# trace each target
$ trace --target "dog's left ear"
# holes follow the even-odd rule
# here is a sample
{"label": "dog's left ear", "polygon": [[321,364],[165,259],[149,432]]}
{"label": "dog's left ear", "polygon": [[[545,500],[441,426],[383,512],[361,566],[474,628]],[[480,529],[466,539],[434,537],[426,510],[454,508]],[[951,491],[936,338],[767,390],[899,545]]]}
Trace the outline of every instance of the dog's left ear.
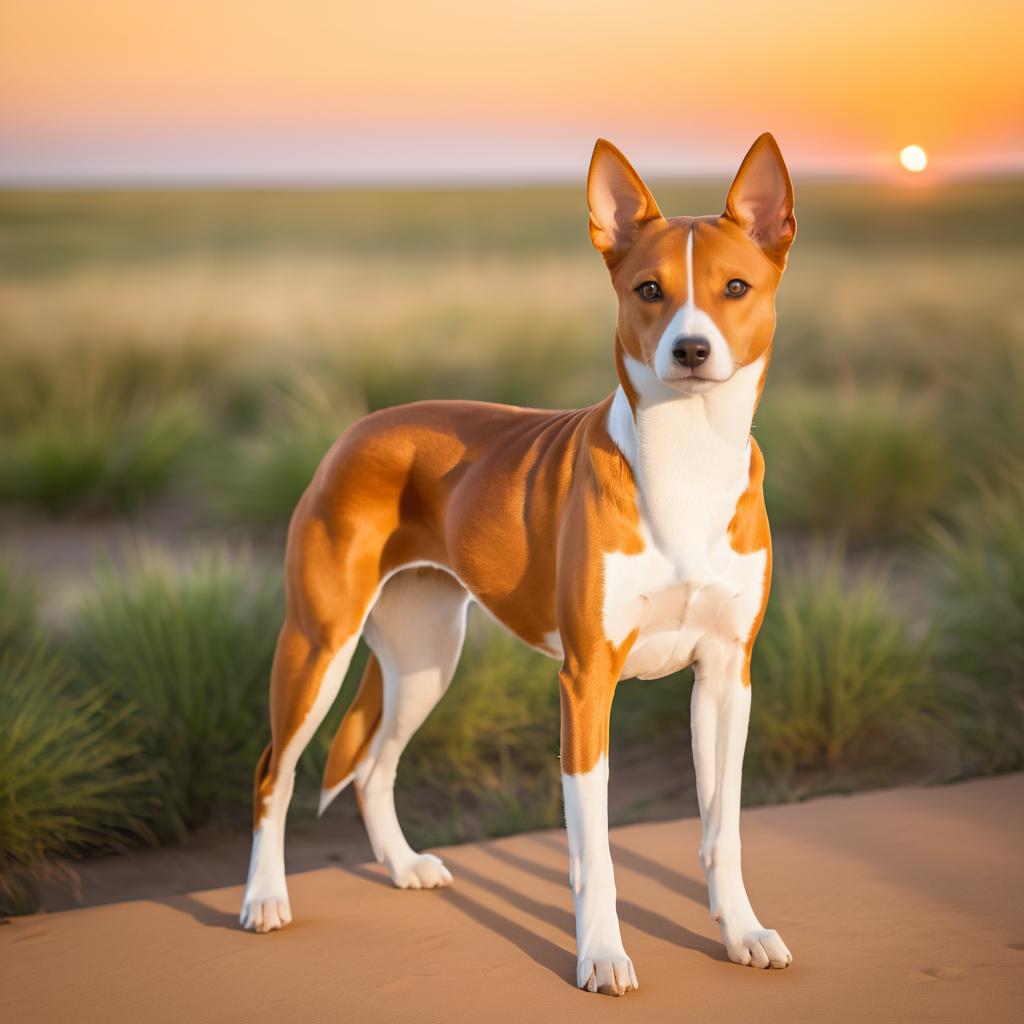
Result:
{"label": "dog's left ear", "polygon": [[781,267],[785,266],[787,254],[796,232],[792,184],[779,147],[770,133],[764,133],[756,140],[745,157],[729,191],[724,215],[740,226],[771,260]]}
{"label": "dog's left ear", "polygon": [[590,216],[590,233],[593,244],[604,257],[609,266],[614,265],[631,246],[640,228],[651,220],[661,219],[662,214],[649,189],[622,153],[607,140],[599,139],[595,146],[588,175],[587,194]]}

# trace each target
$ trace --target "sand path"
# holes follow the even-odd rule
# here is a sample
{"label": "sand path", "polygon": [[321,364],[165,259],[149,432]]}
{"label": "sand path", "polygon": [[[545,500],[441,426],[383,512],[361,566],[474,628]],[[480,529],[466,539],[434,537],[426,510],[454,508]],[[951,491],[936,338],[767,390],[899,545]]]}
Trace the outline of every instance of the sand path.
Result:
{"label": "sand path", "polygon": [[620,1000],[580,993],[573,987],[574,955],[563,833],[536,833],[442,851],[457,884],[443,893],[395,891],[376,867],[334,867],[297,874],[290,881],[296,925],[268,937],[242,933],[235,924],[241,887],[20,918],[0,928],[0,1020],[26,1022],[338,1022],[574,1022],[578,1020],[734,1022],[954,1021],[960,1024],[1020,1020],[1024,1001],[1024,775],[938,788],[904,789],[745,812],[744,849],[748,888],[765,924],[779,929],[796,957],[787,971],[759,971],[726,962],[707,911],[696,856],[700,828],[695,820],[629,826],[613,831],[623,933],[640,978],[640,990]]}

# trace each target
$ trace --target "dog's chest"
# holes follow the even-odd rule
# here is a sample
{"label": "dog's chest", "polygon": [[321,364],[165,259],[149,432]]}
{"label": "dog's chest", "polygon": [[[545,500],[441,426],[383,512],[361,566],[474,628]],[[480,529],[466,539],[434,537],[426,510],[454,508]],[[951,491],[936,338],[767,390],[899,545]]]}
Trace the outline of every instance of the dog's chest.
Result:
{"label": "dog's chest", "polygon": [[660,678],[690,664],[698,657],[700,646],[713,642],[729,645],[744,644],[760,609],[767,557],[765,551],[739,555],[727,545],[715,570],[710,561],[691,573],[682,572],[647,536],[647,548],[637,556],[612,553],[605,556],[604,631],[612,643],[622,643],[633,631],[637,633],[621,673],[621,677]]}
{"label": "dog's chest", "polygon": [[692,663],[707,643],[743,644],[761,608],[767,551],[739,554],[731,546],[729,532],[739,498],[749,485],[750,450],[724,444],[702,417],[673,415],[647,421],[631,455],[637,484],[637,507],[644,549],[635,555],[612,551],[604,555],[603,629],[608,640],[618,645],[636,630],[636,634],[621,677],[660,678]]}

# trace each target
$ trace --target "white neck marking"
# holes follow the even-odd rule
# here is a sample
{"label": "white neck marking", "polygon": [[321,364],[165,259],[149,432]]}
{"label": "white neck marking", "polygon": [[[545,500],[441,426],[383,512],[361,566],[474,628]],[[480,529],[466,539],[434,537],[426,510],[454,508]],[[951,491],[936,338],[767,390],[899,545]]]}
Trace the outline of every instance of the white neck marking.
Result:
{"label": "white neck marking", "polygon": [[637,483],[640,515],[656,546],[675,566],[683,579],[714,572],[722,556],[721,545],[739,497],[748,487],[751,452],[750,430],[765,357],[737,370],[730,379],[701,394],[684,395],[662,383],[647,365],[625,356],[624,366],[638,397],[635,414],[621,385],[617,391],[609,413],[609,433],[631,466]]}

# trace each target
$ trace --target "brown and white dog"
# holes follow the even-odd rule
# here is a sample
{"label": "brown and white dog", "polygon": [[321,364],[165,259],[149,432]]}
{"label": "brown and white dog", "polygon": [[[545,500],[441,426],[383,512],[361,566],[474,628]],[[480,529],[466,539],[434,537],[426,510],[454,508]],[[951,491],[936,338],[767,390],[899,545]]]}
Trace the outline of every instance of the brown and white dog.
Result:
{"label": "brown and white dog", "polygon": [[703,833],[700,855],[714,918],[732,961],[758,967],[786,967],[793,958],[777,932],[763,927],[750,905],[741,874],[739,821],[741,770],[750,706],[750,659],[770,589],[771,541],[762,492],[764,461],[750,429],[766,375],[775,324],[774,298],[795,232],[792,185],[775,139],[765,133],[743,160],[721,216],[664,218],[645,183],[616,148],[602,139],[595,147],[588,180],[591,238],[607,264],[619,303],[614,349],[619,388],[599,405],[577,411],[542,411],[463,401],[423,402],[373,413],[350,428],[328,452],[291,519],[286,558],[286,612],[270,680],[272,739],[256,769],[254,843],[241,920],[246,929],[269,932],[292,921],[285,880],[284,831],[296,762],[336,697],[361,633],[372,651],[359,690],[333,741],[323,783],[321,811],[353,780],[373,850],[399,888],[447,886],[453,879],[440,859],[411,849],[396,818],[393,791],[399,755],[449,685],[463,642],[467,605],[474,599],[522,641],[560,661],[561,761],[578,945],[577,984],[588,990],[622,995],[638,983],[620,936],[607,819],[609,716],[616,685],[623,677],[659,678],[693,664],[692,738]]}

